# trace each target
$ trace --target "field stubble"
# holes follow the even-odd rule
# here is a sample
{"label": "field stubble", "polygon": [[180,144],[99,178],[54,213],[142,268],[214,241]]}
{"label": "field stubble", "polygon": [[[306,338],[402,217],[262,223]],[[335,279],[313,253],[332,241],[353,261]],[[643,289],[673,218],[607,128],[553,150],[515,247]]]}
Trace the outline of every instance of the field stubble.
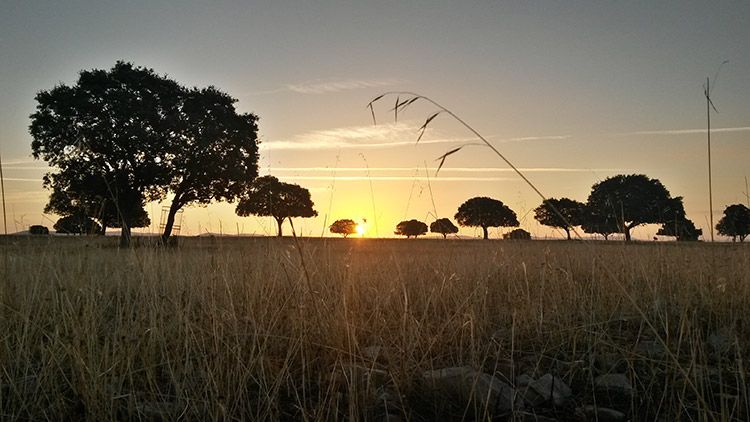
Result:
{"label": "field stubble", "polygon": [[433,390],[424,380],[424,371],[465,365],[514,385],[520,375],[554,374],[572,387],[573,396],[566,406],[545,405],[533,412],[560,420],[580,420],[583,406],[597,404],[593,380],[604,373],[625,373],[635,392],[623,410],[633,420],[746,420],[750,415],[747,385],[748,324],[744,320],[750,305],[750,249],[736,245],[623,244],[552,241],[483,241],[227,238],[180,239],[180,248],[162,249],[144,246],[129,250],[115,249],[109,239],[5,238],[2,258],[0,418],[10,420],[43,419],[108,419],[377,420],[390,415],[391,420],[507,419],[529,417],[529,408],[497,414],[474,395],[457,397]]}

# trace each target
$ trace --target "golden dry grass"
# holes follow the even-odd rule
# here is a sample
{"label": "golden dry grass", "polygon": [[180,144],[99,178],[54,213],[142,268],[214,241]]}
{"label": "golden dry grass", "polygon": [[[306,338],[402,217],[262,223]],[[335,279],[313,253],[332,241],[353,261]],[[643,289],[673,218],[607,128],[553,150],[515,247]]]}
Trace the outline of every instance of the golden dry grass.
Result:
{"label": "golden dry grass", "polygon": [[410,420],[487,419],[483,409],[434,397],[419,380],[424,370],[465,364],[512,382],[519,373],[540,374],[553,371],[574,388],[574,406],[554,414],[559,420],[576,420],[576,407],[593,403],[592,380],[596,374],[615,370],[629,374],[637,393],[631,404],[632,420],[745,420],[750,416],[747,383],[748,325],[746,318],[750,304],[750,249],[739,245],[590,243],[555,241],[467,241],[339,239],[181,239],[181,247],[167,250],[143,246],[128,251],[115,249],[108,239],[6,238],[3,246],[0,321],[0,420],[78,419],[297,420],[374,420],[385,413],[376,397],[384,385],[397,393],[398,403],[388,403],[390,413]]}

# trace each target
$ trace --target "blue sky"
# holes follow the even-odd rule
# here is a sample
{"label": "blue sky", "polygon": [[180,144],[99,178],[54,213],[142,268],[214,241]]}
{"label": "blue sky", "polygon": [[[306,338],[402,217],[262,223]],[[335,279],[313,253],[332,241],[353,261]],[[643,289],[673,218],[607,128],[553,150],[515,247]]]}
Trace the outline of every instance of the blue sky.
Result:
{"label": "blue sky", "polygon": [[[380,124],[374,127],[365,105],[372,97],[389,90],[417,91],[446,105],[486,136],[548,195],[585,200],[593,183],[617,173],[643,173],[660,179],[674,195],[684,196],[688,215],[702,228],[708,228],[705,117],[702,84],[726,60],[712,96],[720,112],[711,118],[718,131],[713,135],[715,215],[730,203],[743,202],[750,149],[750,5],[746,2],[451,2],[447,1],[377,2],[326,1],[312,2],[8,1],[0,16],[0,139],[8,190],[10,231],[57,218],[41,215],[47,193],[40,187],[44,164],[30,160],[29,114],[34,110],[34,93],[61,83],[73,83],[80,69],[109,68],[119,58],[150,67],[187,85],[215,85],[238,99],[238,109],[260,115],[261,171],[309,187],[321,217],[300,222],[303,233],[319,235],[333,218],[363,218],[378,222],[378,235],[388,235],[397,222],[405,218],[430,219],[429,212],[451,217],[460,203],[474,195],[496,196],[524,217],[521,226],[540,236],[560,235],[537,225],[528,214],[540,201],[498,158],[472,147],[452,157],[438,178],[434,178],[435,158],[457,144],[471,141],[470,134],[450,119],[438,118],[419,146],[413,144],[419,126],[432,109],[417,105],[394,123],[384,103],[378,110]],[[185,211],[185,233],[212,231],[264,233],[274,226],[263,219],[234,217],[232,204],[220,204]],[[646,227],[635,235],[648,239],[656,229]],[[149,204],[156,226],[160,204]]]}

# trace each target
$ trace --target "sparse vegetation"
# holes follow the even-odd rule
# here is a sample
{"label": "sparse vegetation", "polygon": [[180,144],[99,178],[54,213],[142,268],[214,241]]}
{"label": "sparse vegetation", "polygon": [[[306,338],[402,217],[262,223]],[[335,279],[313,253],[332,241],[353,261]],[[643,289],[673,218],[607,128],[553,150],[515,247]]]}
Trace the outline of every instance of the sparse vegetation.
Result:
{"label": "sparse vegetation", "polygon": [[[619,372],[633,384],[632,399],[625,404],[630,420],[748,420],[747,364],[750,330],[743,322],[750,303],[750,253],[740,245],[637,244],[550,242],[423,241],[369,240],[353,243],[335,239],[181,239],[179,250],[141,247],[123,252],[111,238],[5,238],[0,327],[0,413],[5,420],[87,419],[212,420],[372,420],[386,413],[410,420],[489,420],[492,410],[477,404],[473,386],[463,400],[434,394],[424,380],[424,371],[464,365],[519,386],[518,376],[551,373],[572,387],[572,401],[562,406],[544,405],[537,413],[562,420],[575,420],[594,403],[594,377]],[[530,412],[517,408],[493,417],[501,421]]]}

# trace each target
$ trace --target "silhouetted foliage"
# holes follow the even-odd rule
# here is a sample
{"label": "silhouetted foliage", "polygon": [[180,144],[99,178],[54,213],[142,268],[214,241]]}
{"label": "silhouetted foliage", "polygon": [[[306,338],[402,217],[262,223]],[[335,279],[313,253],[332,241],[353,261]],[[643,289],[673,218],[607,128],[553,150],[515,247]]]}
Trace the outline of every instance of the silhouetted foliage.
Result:
{"label": "silhouetted foliage", "polygon": [[[649,178],[644,175],[616,175],[594,185],[588,199],[589,217],[595,216],[597,223],[614,221],[618,231],[624,233],[626,242],[631,240],[630,230],[642,224],[659,223],[667,222],[673,213],[671,209],[674,205],[673,200],[667,190],[659,180]],[[597,226],[598,230],[612,228],[608,226]],[[590,229],[590,225],[586,224]]]}
{"label": "silhouetted foliage", "polygon": [[702,232],[702,230],[695,227],[694,223],[686,217],[682,197],[671,198],[670,204],[665,210],[665,216],[666,220],[656,234],[660,236],[667,236],[676,237],[677,241],[697,241]]}
{"label": "silhouetted foliage", "polygon": [[101,226],[92,219],[88,217],[79,215],[70,215],[59,219],[54,225],[53,227],[57,233],[66,234],[97,234],[101,233]]}
{"label": "silhouetted foliage", "polygon": [[84,216],[97,220],[102,227],[101,233],[105,234],[107,227],[121,228],[123,220],[128,228],[143,227],[150,225],[150,220],[144,206],[144,200],[142,195],[128,186],[117,186],[109,182],[93,168],[85,168],[87,163],[73,163],[64,170],[44,177],[44,186],[53,189],[48,203],[45,207],[45,213],[51,213],[63,216],[75,215]]}
{"label": "silhouetted foliage", "polygon": [[607,240],[611,234],[620,233],[621,231],[616,219],[613,215],[605,210],[600,210],[590,206],[586,205],[583,210],[583,220],[581,226],[584,232],[600,234]]}
{"label": "silhouetted foliage", "polygon": [[459,230],[457,226],[454,225],[450,219],[446,218],[439,218],[430,224],[430,232],[435,233],[439,233],[443,235],[444,239],[446,238],[448,234],[453,234],[458,233]]}
{"label": "silhouetted foliage", "polygon": [[357,233],[357,223],[350,219],[341,219],[337,220],[332,224],[329,227],[330,232],[336,234],[341,234],[345,239],[348,235]]}
{"label": "silhouetted foliage", "polygon": [[733,241],[736,241],[738,237],[740,242],[743,242],[750,233],[750,209],[744,205],[740,204],[735,204],[726,207],[724,211],[724,215],[720,220],[716,226],[718,233],[722,235],[732,237]]}
{"label": "silhouetted foliage", "polygon": [[676,237],[676,241],[697,241],[702,234],[702,229],[698,229],[690,219],[683,219],[681,220],[675,220],[670,222],[664,223],[662,227],[658,230],[656,234],[662,236],[667,236]]}
{"label": "silhouetted foliage", "polygon": [[[48,91],[41,91],[36,95],[37,111],[31,116],[32,152],[34,157],[43,159],[50,165],[60,170],[56,178],[49,178],[48,188],[63,191],[55,185],[64,177],[75,175],[74,169],[85,169],[87,175],[96,174],[111,186],[139,193],[145,201],[164,197],[170,178],[170,169],[157,159],[165,155],[172,140],[180,136],[177,127],[181,87],[175,82],[156,74],[153,70],[136,67],[129,63],[117,62],[111,70],[83,70],[74,86],[59,85]],[[124,247],[129,244],[130,230],[126,223],[122,230],[121,243]],[[111,195],[108,188],[107,196],[118,203],[118,209],[126,206],[124,198]]]}
{"label": "silhouetted foliage", "polygon": [[583,222],[585,204],[566,198],[554,199],[556,198],[549,198],[534,210],[535,214],[534,218],[543,225],[564,229],[568,240],[572,238],[570,232],[574,226],[580,226]]}
{"label": "silhouetted foliage", "polygon": [[531,234],[527,231],[519,228],[513,230],[510,232],[503,234],[503,239],[514,240],[531,240]]}
{"label": "silhouetted foliage", "polygon": [[488,240],[488,227],[515,227],[519,225],[515,212],[498,200],[486,197],[475,197],[468,200],[461,205],[454,217],[460,226],[478,227],[482,227],[483,231],[483,238]]}
{"label": "silhouetted foliage", "polygon": [[423,222],[414,219],[406,221],[402,221],[397,224],[394,234],[406,236],[407,238],[412,237],[416,238],[417,236],[422,235],[427,233],[428,229],[427,225]]}
{"label": "silhouetted foliage", "polygon": [[238,114],[234,106],[237,100],[213,87],[201,89],[182,90],[179,111],[179,135],[171,139],[167,153],[159,157],[165,166],[171,169],[169,182],[166,187],[173,195],[162,238],[165,244],[170,236],[177,212],[183,207],[192,204],[206,205],[214,201],[223,201],[233,202],[247,189],[249,184],[257,177],[258,148],[257,143],[257,117],[252,114]]}
{"label": "silhouetted foliage", "polygon": [[31,225],[29,228],[29,234],[34,235],[47,235],[49,234],[49,230],[46,226],[40,225]]}
{"label": "silhouetted foliage", "polygon": [[240,199],[235,211],[237,215],[242,216],[254,215],[263,216],[271,216],[276,220],[278,227],[278,237],[282,236],[282,226],[284,219],[289,219],[290,225],[292,217],[314,217],[319,214],[313,208],[314,204],[311,199],[309,191],[298,185],[281,182],[275,177],[267,175],[258,178],[252,183]]}
{"label": "silhouetted foliage", "polygon": [[[169,236],[174,216],[180,208],[191,203],[206,204],[214,200],[233,200],[257,174],[257,118],[250,114],[237,115],[233,105],[235,100],[214,88],[188,89],[150,69],[135,66],[129,63],[117,62],[111,70],[83,70],[74,86],[60,85],[37,94],[37,110],[31,117],[32,150],[34,158],[43,159],[59,171],[45,177],[45,186],[55,192],[73,192],[72,206],[90,217],[100,215],[92,211],[97,208],[106,210],[104,214],[116,214],[122,227],[121,246],[129,245],[131,221],[142,221],[138,207],[147,201],[164,199],[170,193],[174,194],[164,237],[165,241]],[[49,208],[63,208],[58,199]],[[122,212],[127,208],[133,211],[132,215]],[[66,185],[74,187],[74,191],[67,190]]]}

